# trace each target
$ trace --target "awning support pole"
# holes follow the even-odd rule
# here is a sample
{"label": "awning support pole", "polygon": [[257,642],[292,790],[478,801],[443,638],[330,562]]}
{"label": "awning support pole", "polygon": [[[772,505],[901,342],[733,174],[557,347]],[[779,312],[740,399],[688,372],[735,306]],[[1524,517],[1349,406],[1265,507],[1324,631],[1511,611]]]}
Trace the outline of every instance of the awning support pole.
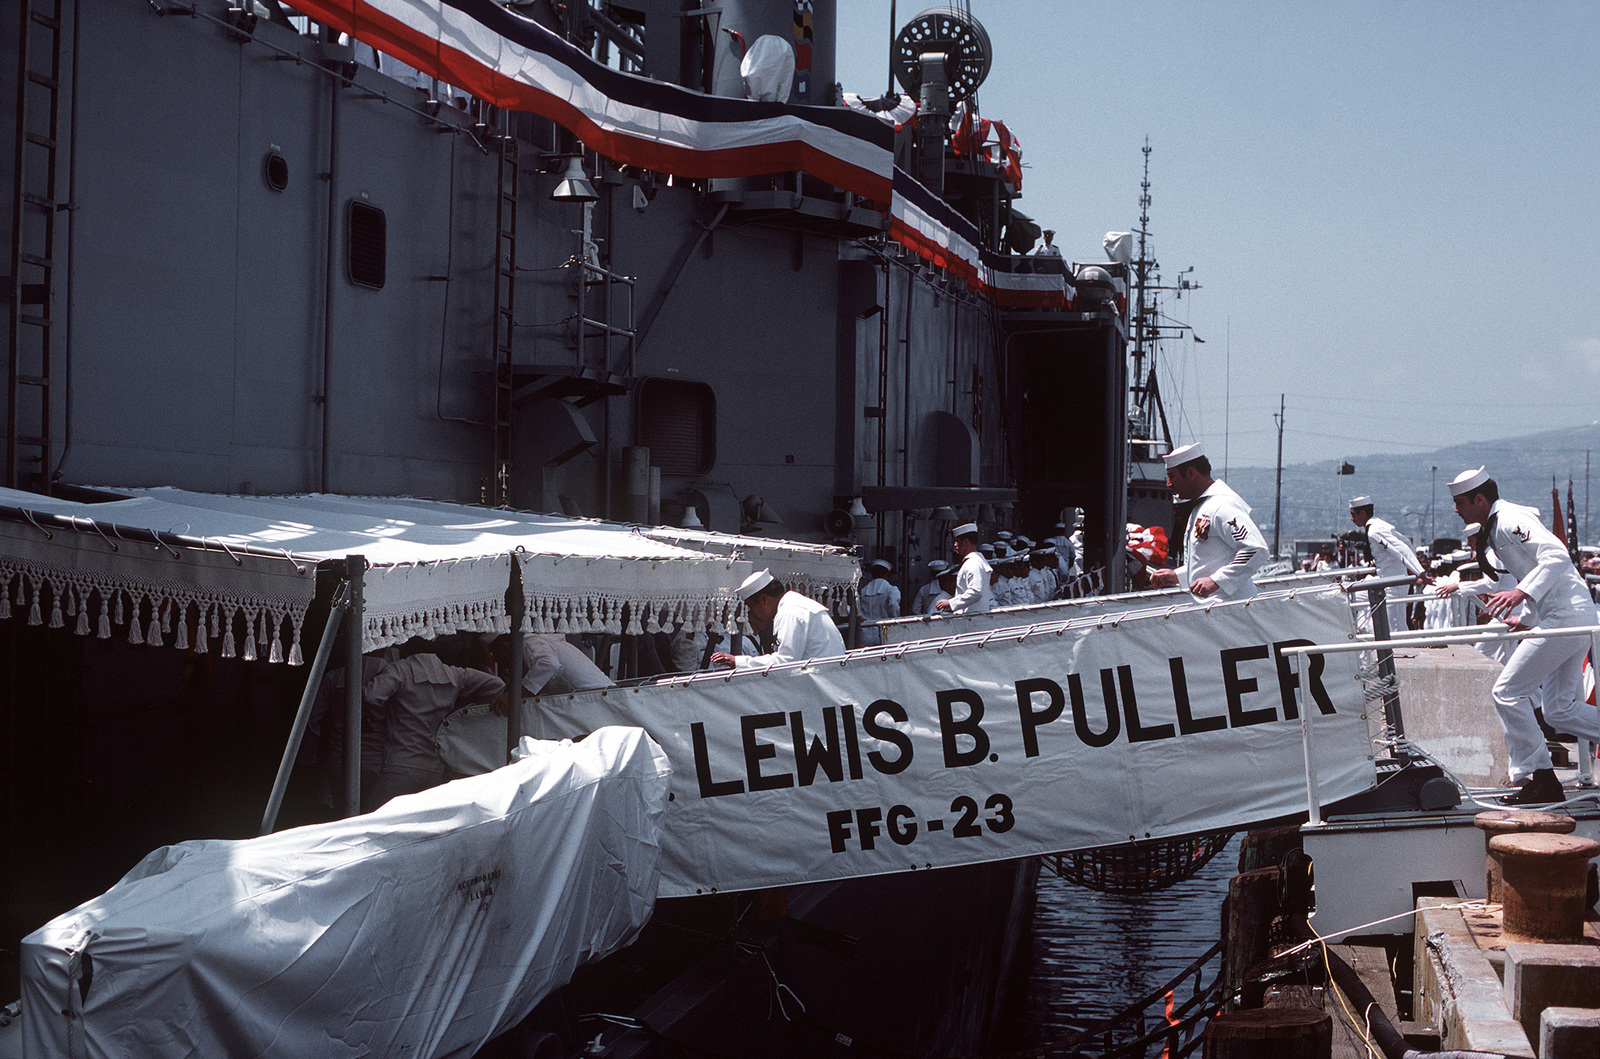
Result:
{"label": "awning support pole", "polygon": [[507,679],[507,763],[521,739],[520,712],[524,673],[524,638],[522,623],[526,607],[520,564],[514,554],[511,558],[510,581],[507,593],[507,607],[510,623],[510,658]]}
{"label": "awning support pole", "polygon": [[358,815],[361,810],[361,742],[364,686],[363,645],[364,616],[363,577],[368,564],[363,555],[347,555],[345,561],[345,575],[348,588],[348,623],[346,639],[346,683],[344,761],[344,787],[341,811],[346,818]]}
{"label": "awning support pole", "polygon": [[[261,836],[270,834],[273,830],[316,698],[322,682],[347,601],[347,589],[342,585],[335,590],[318,649],[308,673],[302,696],[264,814],[260,831]],[[346,743],[352,740],[347,730]],[[359,741],[359,727],[354,734]]]}

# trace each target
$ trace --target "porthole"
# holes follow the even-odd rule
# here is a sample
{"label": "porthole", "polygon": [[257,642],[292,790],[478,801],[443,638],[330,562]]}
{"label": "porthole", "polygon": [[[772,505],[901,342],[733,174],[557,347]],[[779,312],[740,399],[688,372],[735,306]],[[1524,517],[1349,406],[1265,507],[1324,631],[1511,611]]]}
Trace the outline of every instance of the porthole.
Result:
{"label": "porthole", "polygon": [[287,188],[289,179],[289,169],[287,161],[281,154],[274,151],[268,153],[264,160],[264,176],[265,182],[270,189],[276,192],[282,192]]}
{"label": "porthole", "polygon": [[386,282],[386,218],[382,210],[362,202],[352,201],[349,205],[347,226],[348,246],[348,278],[352,283],[380,290]]}

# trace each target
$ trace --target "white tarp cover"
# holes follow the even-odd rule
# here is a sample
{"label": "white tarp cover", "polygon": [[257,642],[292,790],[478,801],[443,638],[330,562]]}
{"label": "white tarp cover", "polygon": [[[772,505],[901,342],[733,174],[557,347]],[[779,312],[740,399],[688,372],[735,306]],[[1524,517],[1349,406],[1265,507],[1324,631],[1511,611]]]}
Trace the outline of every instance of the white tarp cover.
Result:
{"label": "white tarp cover", "polygon": [[[315,594],[315,563],[359,553],[371,564],[364,577],[363,650],[375,650],[418,636],[509,630],[505,601],[513,553],[520,558],[530,631],[638,633],[643,620],[698,623],[717,629],[737,620],[741,608],[734,591],[754,567],[738,558],[675,546],[622,524],[413,499],[327,496],[244,497],[152,488],[107,490],[128,498],[90,504],[0,488],[0,506],[71,521],[0,522],[0,620],[20,611],[30,621],[106,637],[126,623],[128,641],[208,651],[215,644],[223,656],[302,662],[300,635],[307,607]],[[169,535],[169,547],[122,538],[119,527]]]}
{"label": "white tarp cover", "polygon": [[581,964],[629,944],[652,913],[656,897],[660,828],[670,772],[664,753],[637,728],[608,728],[576,744],[523,740],[524,758],[498,770],[394,800],[375,813],[248,840],[187,842],[154,851],[104,895],[48,923],[22,941],[24,1053],[36,1057],[396,1056],[466,1056],[522,1018]]}
{"label": "white tarp cover", "polygon": [[[699,676],[656,685],[525,701],[522,730],[549,737],[580,733],[605,724],[641,724],[667,750],[675,773],[663,838],[662,896],[753,888],[977,862],[1234,828],[1305,810],[1304,762],[1293,663],[1276,655],[1274,644],[1347,641],[1352,635],[1350,611],[1338,590],[1322,588],[1240,602],[1188,606],[1079,628],[1058,624],[854,652],[845,658]],[[1355,657],[1331,655],[1309,669],[1318,778],[1324,801],[1366,790],[1375,776]]]}

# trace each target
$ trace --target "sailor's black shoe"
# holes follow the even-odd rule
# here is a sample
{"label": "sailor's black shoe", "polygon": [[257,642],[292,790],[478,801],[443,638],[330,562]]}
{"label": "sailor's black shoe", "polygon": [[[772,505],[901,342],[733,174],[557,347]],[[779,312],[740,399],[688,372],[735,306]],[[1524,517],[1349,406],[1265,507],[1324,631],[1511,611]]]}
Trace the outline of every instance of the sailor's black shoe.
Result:
{"label": "sailor's black shoe", "polygon": [[1563,786],[1552,769],[1538,769],[1523,780],[1515,793],[1498,799],[1502,804],[1514,806],[1521,805],[1545,805],[1564,801],[1566,796]]}

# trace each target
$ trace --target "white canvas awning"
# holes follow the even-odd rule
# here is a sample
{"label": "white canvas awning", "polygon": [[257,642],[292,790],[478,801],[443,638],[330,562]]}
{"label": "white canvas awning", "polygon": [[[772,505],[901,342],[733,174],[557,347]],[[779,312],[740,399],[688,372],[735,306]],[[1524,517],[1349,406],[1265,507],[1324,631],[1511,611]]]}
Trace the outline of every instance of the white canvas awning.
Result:
{"label": "white canvas awning", "polygon": [[736,556],[675,546],[628,525],[413,499],[336,496],[243,497],[153,488],[105,491],[121,498],[90,504],[0,488],[0,574],[0,615],[110,638],[113,626],[126,626],[128,642],[210,651],[214,644],[223,656],[301,663],[300,633],[316,588],[316,564],[356,554],[365,557],[363,650],[374,650],[417,636],[510,630],[505,604],[512,556],[520,563],[529,631],[639,633],[682,622],[719,631],[740,619],[741,607],[733,589],[755,568]]}
{"label": "white canvas awning", "polygon": [[752,536],[661,526],[645,528],[643,532],[653,539],[681,547],[747,561],[753,570],[767,569],[789,588],[830,605],[846,602],[849,591],[859,580],[860,570],[857,558],[839,547]]}

